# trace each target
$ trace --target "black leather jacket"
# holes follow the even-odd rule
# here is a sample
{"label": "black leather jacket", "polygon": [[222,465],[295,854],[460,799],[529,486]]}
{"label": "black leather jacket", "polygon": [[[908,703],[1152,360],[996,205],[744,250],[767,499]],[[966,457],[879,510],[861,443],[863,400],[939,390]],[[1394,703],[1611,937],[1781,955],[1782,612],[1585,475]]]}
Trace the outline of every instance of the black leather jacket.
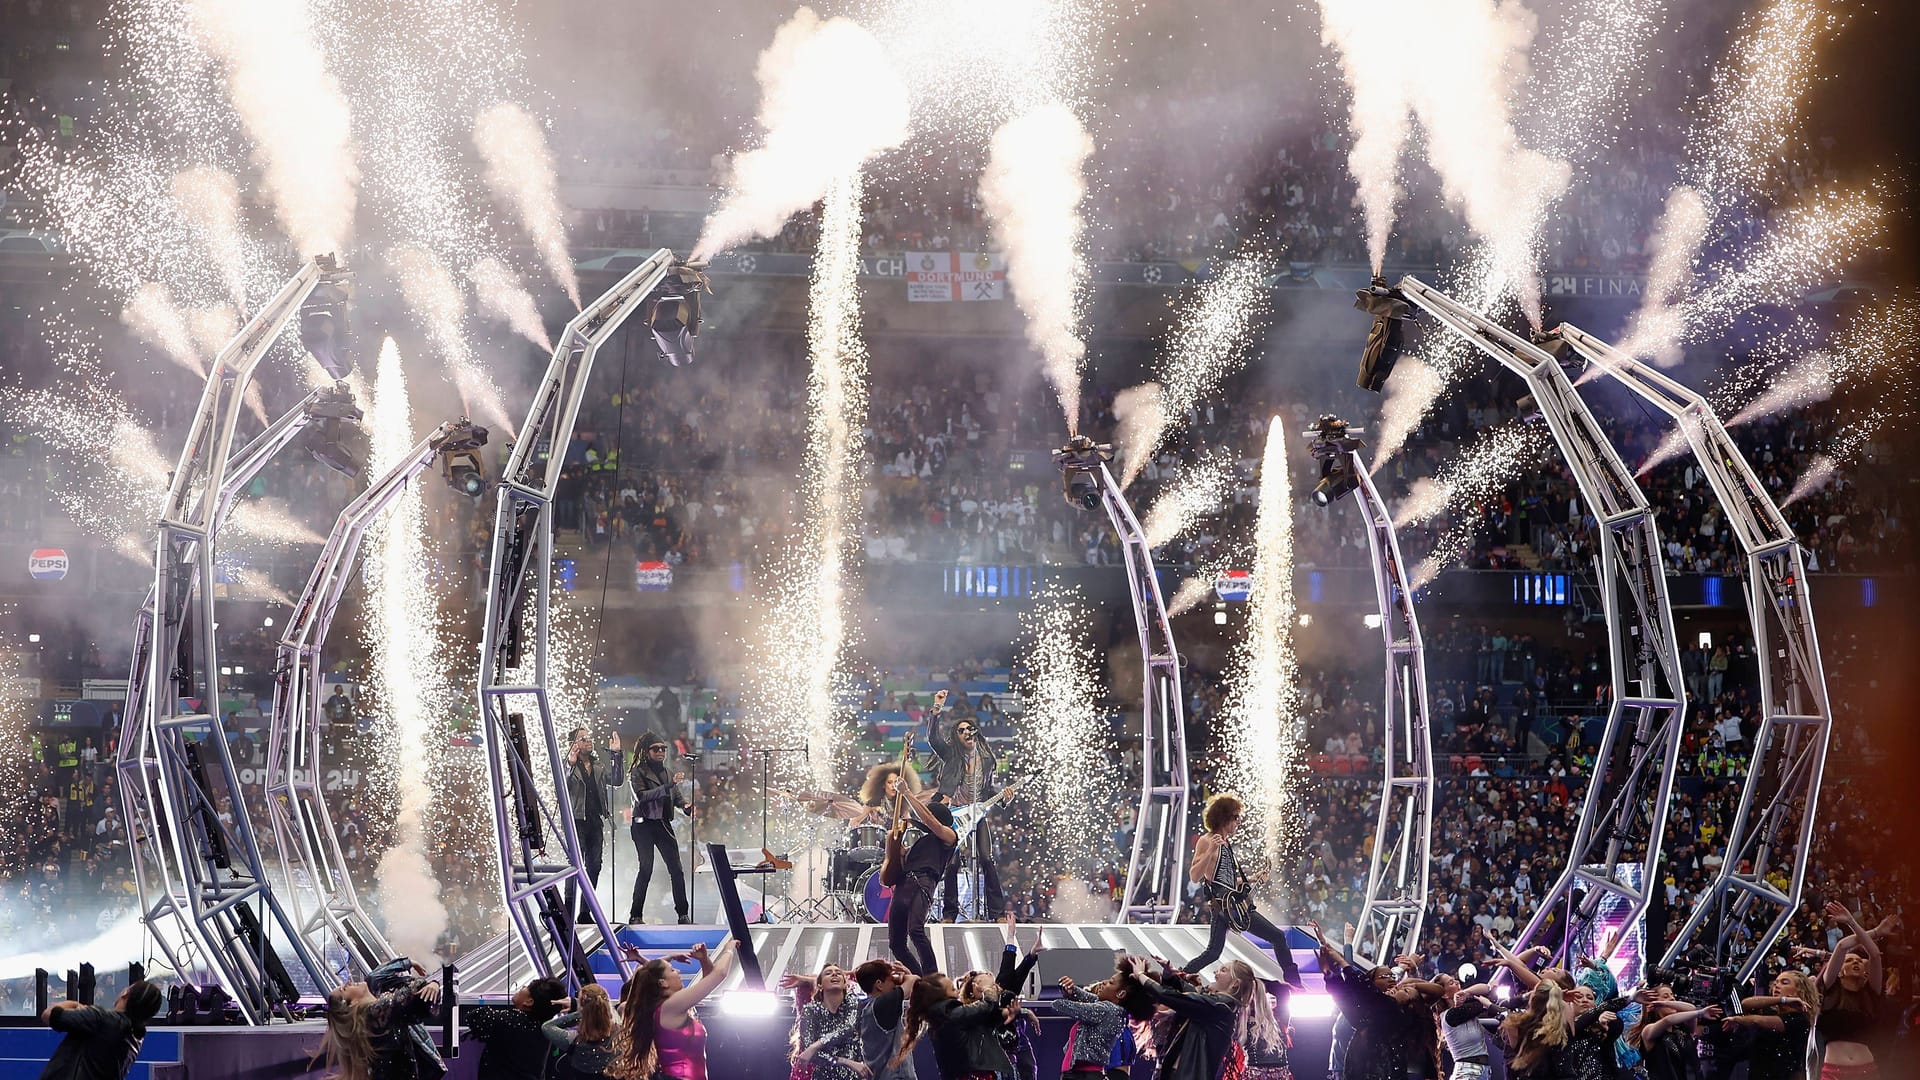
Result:
{"label": "black leather jacket", "polygon": [[[962,718],[978,726],[978,722],[969,717],[963,718],[936,717],[929,724],[929,741],[935,756],[933,762],[933,785],[953,800],[964,778],[967,750],[952,732]],[[981,774],[976,798],[982,800],[993,795],[995,788],[994,777],[998,764],[994,749],[983,735],[976,733],[974,744],[981,757]]]}

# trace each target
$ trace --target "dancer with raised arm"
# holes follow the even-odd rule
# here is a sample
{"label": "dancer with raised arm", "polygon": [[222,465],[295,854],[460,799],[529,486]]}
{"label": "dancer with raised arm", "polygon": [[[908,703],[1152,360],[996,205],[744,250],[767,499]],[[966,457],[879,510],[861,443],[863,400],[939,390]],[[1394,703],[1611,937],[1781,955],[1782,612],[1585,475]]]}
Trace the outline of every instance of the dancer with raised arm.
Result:
{"label": "dancer with raised arm", "polygon": [[732,968],[738,941],[730,937],[711,958],[705,943],[695,945],[686,956],[701,965],[701,975],[689,984],[666,959],[651,960],[636,972],[622,998],[622,1024],[614,1043],[614,1062],[606,1072],[619,1080],[707,1080],[706,1031],[694,1009],[725,981]]}
{"label": "dancer with raised arm", "polygon": [[1823,909],[1828,918],[1846,930],[1848,935],[1837,943],[1819,977],[1821,1009],[1816,1028],[1825,1048],[1820,1080],[1877,1080],[1881,1075],[1871,1042],[1887,1033],[1882,1028],[1886,1021],[1881,948],[1873,935],[1863,930],[1851,911],[1838,902],[1829,901]]}

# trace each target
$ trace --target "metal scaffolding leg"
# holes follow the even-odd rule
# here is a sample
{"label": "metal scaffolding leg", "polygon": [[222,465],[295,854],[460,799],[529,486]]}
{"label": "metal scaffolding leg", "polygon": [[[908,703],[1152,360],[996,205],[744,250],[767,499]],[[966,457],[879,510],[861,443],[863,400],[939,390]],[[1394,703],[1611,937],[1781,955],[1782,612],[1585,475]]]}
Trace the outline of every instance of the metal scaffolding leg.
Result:
{"label": "metal scaffolding leg", "polygon": [[[307,263],[217,356],[164,502],[159,525],[152,607],[137,624],[132,690],[119,768],[146,917],[172,962],[203,965],[233,997],[246,1023],[263,1023],[276,1003],[298,995],[277,951],[283,944],[312,981],[319,983],[323,966],[303,945],[269,883],[226,739],[215,640],[214,541],[240,486],[232,483],[257,449],[270,455],[305,424],[313,398],[302,404],[298,421],[285,417],[237,458],[229,455],[247,384],[260,361],[315,288],[339,276],[330,259]],[[146,889],[165,894],[148,906]]]}
{"label": "metal scaffolding leg", "polygon": [[[505,467],[494,527],[478,687],[503,895],[511,924],[538,975],[563,977],[572,986],[590,977],[584,944],[576,928],[576,911],[590,916],[600,941],[612,940],[612,928],[582,864],[565,779],[565,766],[548,699],[549,628],[555,492],[596,353],[630,316],[644,309],[657,340],[677,333],[684,347],[699,324],[696,291],[705,283],[700,274],[661,248],[566,324]],[[629,963],[614,950],[613,960],[625,974]]]}
{"label": "metal scaffolding leg", "polygon": [[[444,423],[340,512],[290,619],[278,650],[273,708],[269,731],[265,790],[284,885],[297,930],[314,956],[325,958],[330,942],[342,947],[353,970],[362,977],[394,956],[382,932],[362,906],[327,806],[322,779],[321,727],[325,666],[323,654],[336,609],[354,570],[365,531],[444,451],[483,445],[487,432],[464,420]],[[321,988],[331,990],[345,981],[329,966]]]}
{"label": "metal scaffolding leg", "polygon": [[[1545,944],[1562,957],[1610,899],[1615,905],[1614,919],[1637,920],[1647,905],[1646,885],[1655,884],[1684,721],[1685,699],[1657,529],[1645,496],[1554,356],[1410,276],[1396,286],[1398,293],[1524,380],[1563,455],[1599,533],[1599,565],[1609,634],[1610,688],[1608,717],[1567,863],[1518,940],[1520,945]],[[1638,863],[1641,886],[1628,881],[1620,868]]]}
{"label": "metal scaffolding leg", "polygon": [[1355,492],[1365,518],[1386,660],[1381,789],[1366,895],[1356,928],[1355,953],[1373,963],[1391,963],[1396,956],[1417,952],[1427,902],[1434,787],[1423,642],[1406,571],[1390,513],[1358,454],[1349,448],[1343,452],[1358,482]]}
{"label": "metal scaffolding leg", "polygon": [[[1564,324],[1554,335],[1641,398],[1673,417],[1707,478],[1747,556],[1749,607],[1761,677],[1761,721],[1736,817],[1719,853],[1724,862],[1710,887],[1660,961],[1671,967],[1696,946],[1709,947],[1715,968],[1736,966],[1740,981],[1751,978],[1801,902],[1832,720],[1801,549],[1790,527],[1706,400],[1700,394],[1573,326]],[[1767,879],[1783,875],[1789,883],[1783,891]]]}

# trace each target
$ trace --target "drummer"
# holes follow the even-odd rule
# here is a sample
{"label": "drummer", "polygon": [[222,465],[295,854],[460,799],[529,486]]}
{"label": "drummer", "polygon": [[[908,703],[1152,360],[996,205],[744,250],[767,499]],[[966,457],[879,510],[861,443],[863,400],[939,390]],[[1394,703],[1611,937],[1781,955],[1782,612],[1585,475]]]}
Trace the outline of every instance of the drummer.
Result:
{"label": "drummer", "polygon": [[866,808],[863,816],[853,824],[876,824],[884,828],[891,828],[893,807],[900,791],[900,785],[904,782],[909,792],[918,793],[922,790],[922,783],[917,769],[911,766],[904,768],[896,761],[869,768],[859,793],[859,800]]}

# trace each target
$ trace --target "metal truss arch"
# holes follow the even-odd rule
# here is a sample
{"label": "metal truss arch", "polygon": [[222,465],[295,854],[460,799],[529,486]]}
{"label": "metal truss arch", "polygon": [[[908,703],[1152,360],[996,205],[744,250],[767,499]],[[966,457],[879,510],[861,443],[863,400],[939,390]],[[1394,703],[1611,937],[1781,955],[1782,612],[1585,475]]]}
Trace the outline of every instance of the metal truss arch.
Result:
{"label": "metal truss arch", "polygon": [[[1714,967],[1736,966],[1741,981],[1751,978],[1801,902],[1832,722],[1802,550],[1793,531],[1704,396],[1574,326],[1563,325],[1554,333],[1567,345],[1633,393],[1673,418],[1712,488],[1747,559],[1749,609],[1761,679],[1761,721],[1733,825],[1726,834],[1720,870],[1663,956],[1662,965],[1673,966],[1696,946],[1710,947]],[[1784,891],[1768,880],[1771,873],[1787,877]]]}
{"label": "metal truss arch", "polygon": [[[1606,723],[1567,862],[1518,939],[1518,945],[1545,944],[1561,957],[1587,932],[1607,900],[1617,905],[1612,917],[1636,920],[1648,904],[1647,884],[1655,883],[1682,735],[1686,705],[1658,532],[1651,508],[1633,476],[1553,354],[1458,303],[1410,275],[1395,287],[1403,297],[1525,381],[1595,522],[1610,659],[1610,699]],[[1642,885],[1626,881],[1619,867],[1638,862]]]}

